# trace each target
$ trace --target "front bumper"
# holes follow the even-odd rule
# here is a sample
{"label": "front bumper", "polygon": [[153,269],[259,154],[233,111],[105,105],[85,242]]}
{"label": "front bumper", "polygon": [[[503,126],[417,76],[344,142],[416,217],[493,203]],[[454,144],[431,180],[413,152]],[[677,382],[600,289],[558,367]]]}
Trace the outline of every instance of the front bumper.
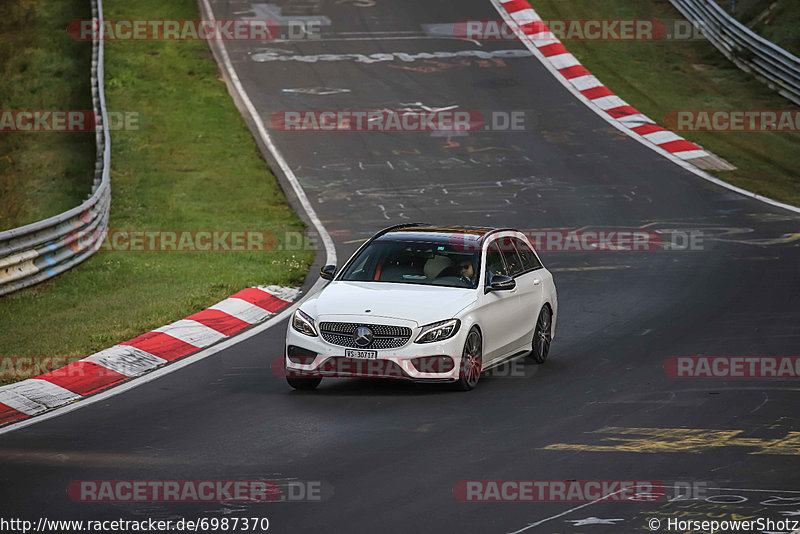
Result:
{"label": "front bumper", "polygon": [[[453,337],[439,342],[420,344],[413,341],[420,332],[420,328],[413,328],[411,338],[403,346],[392,349],[364,349],[377,351],[376,359],[347,358],[346,351],[350,348],[329,343],[321,337],[312,337],[301,334],[294,330],[290,324],[287,331],[286,346],[287,350],[284,354],[284,365],[287,376],[302,377],[359,377],[396,378],[429,382],[450,382],[459,379],[459,369],[465,334],[462,329]],[[418,369],[411,360],[420,358],[437,356],[452,359],[452,369],[443,359],[427,360],[423,370]],[[289,354],[305,353],[307,351],[316,355],[296,359],[307,363],[298,363],[290,358]],[[293,349],[289,353],[289,347],[298,347],[300,351]]]}

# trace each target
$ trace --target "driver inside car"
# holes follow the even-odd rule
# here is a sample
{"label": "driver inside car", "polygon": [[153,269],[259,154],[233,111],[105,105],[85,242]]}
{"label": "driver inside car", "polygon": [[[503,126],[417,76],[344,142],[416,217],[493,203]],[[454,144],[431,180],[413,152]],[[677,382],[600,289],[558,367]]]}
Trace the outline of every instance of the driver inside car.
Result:
{"label": "driver inside car", "polygon": [[469,259],[464,259],[458,262],[458,266],[459,276],[461,280],[474,286],[476,279],[475,271],[474,267],[472,263]]}

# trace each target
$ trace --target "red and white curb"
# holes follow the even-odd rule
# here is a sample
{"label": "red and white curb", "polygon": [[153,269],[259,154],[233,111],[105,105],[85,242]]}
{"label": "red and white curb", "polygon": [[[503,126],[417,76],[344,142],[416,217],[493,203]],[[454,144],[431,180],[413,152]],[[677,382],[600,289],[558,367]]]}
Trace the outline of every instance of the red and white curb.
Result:
{"label": "red and white curb", "polygon": [[55,370],[31,379],[0,387],[0,425],[16,422],[75,401],[154,370],[171,362],[197,352],[273,316],[297,298],[300,289],[277,286],[247,288],[204,310]]}
{"label": "red and white curb", "polygon": [[534,45],[558,73],[594,105],[625,128],[627,133],[639,136],[683,160],[690,160],[709,157],[711,154],[667,129],[660,126],[616,95],[594,76],[570,53],[531,7],[527,0],[498,0],[500,5],[520,29],[519,38]]}

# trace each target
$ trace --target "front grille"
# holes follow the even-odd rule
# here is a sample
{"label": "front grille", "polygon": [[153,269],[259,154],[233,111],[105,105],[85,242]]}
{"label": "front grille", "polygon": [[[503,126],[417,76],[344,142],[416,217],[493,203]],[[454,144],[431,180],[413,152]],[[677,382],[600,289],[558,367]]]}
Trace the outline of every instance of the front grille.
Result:
{"label": "front grille", "polygon": [[[401,326],[335,322],[323,322],[319,324],[321,336],[324,340],[335,345],[353,348],[368,349],[387,349],[398,348],[406,344],[410,339],[412,332],[411,328]],[[359,326],[369,327],[373,332],[375,338],[367,347],[356,345],[353,335]]]}

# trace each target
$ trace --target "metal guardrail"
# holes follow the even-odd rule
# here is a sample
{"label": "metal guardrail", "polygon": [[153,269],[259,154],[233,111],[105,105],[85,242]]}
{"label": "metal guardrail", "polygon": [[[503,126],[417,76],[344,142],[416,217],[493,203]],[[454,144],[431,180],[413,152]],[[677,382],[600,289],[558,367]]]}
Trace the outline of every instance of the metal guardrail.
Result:
{"label": "metal guardrail", "polygon": [[[0,233],[0,295],[7,294],[50,278],[78,264],[94,253],[102,243],[107,230],[111,199],[110,188],[110,137],[107,127],[108,121],[104,90],[104,51],[102,33],[93,40],[92,65],[92,95],[96,126],[96,136],[97,156],[91,196],[79,206],[50,218]],[[103,19],[102,0],[92,0],[92,19]]]}
{"label": "metal guardrail", "polygon": [[796,104],[800,105],[800,59],[783,49],[756,34],[730,16],[713,0],[669,0],[673,5],[715,46],[729,59],[742,69],[753,74],[779,93]]}

